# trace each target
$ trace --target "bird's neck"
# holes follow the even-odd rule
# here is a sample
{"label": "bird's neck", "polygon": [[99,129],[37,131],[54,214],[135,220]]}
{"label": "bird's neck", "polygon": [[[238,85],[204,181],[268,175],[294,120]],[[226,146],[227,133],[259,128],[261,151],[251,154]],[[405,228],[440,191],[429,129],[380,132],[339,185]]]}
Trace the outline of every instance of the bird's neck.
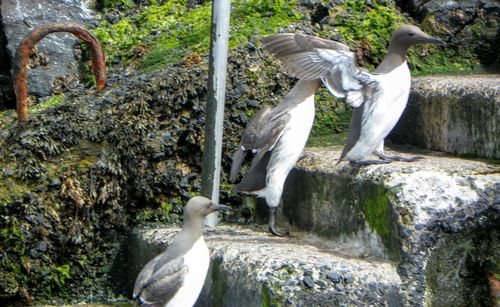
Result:
{"label": "bird's neck", "polygon": [[195,237],[199,237],[202,235],[203,231],[203,220],[201,219],[191,218],[193,219],[185,219],[183,222],[183,226],[181,232],[184,233],[189,233],[191,237],[192,236]]}
{"label": "bird's neck", "polygon": [[292,89],[287,96],[292,97],[294,97],[294,99],[302,101],[314,94],[321,84],[321,79],[309,80],[300,79]]}
{"label": "bird's neck", "polygon": [[274,111],[277,112],[282,109],[286,109],[291,106],[296,106],[306,101],[309,97],[313,96],[321,84],[321,79],[309,80],[300,79],[290,91],[286,96],[282,102],[276,107]]}
{"label": "bird's neck", "polygon": [[383,60],[376,69],[373,73],[376,74],[385,74],[390,72],[396,68],[402,65],[406,60],[406,53],[408,48],[400,47],[396,47],[390,46],[386,55]]}

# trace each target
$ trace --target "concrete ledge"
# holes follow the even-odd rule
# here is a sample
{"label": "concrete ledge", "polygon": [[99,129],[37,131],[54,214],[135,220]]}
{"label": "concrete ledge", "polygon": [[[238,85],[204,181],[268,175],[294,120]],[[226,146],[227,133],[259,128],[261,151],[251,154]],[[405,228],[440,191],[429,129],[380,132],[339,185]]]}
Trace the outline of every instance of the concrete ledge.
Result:
{"label": "concrete ledge", "polygon": [[[319,247],[304,238],[276,238],[263,231],[237,226],[220,226],[217,230],[206,233],[205,237],[211,252],[211,265],[204,288],[196,306],[296,306],[329,306],[350,305],[401,306],[400,279],[393,264],[383,261],[370,261],[342,255],[333,252],[327,248]],[[149,230],[136,230],[126,243],[128,251],[142,251],[146,257],[141,257],[135,252],[121,258],[121,266],[127,268],[128,279],[133,281],[141,268],[152,257],[148,251],[163,248],[171,241],[178,229],[166,228]],[[127,278],[115,278],[115,280],[127,280]],[[131,291],[131,284],[126,287]]]}
{"label": "concrete ledge", "polygon": [[434,76],[414,78],[412,84],[412,89],[407,107],[399,122],[390,135],[389,138],[395,142],[405,144],[411,144],[423,148],[441,151],[457,155],[462,155],[495,159],[500,159],[500,75],[469,75],[467,76]]}
{"label": "concrete ledge", "polygon": [[[500,167],[483,162],[449,157],[427,151],[423,160],[411,163],[395,162],[389,164],[364,167],[352,167],[346,162],[336,164],[341,148],[309,148],[287,180],[283,197],[283,216],[297,230],[314,232],[341,246],[350,245],[353,250],[364,250],[367,255],[376,258],[390,259],[398,263],[398,272],[402,279],[402,286],[405,304],[419,306],[428,303],[442,305],[466,305],[469,300],[487,304],[489,299],[487,275],[500,272],[498,261],[500,257]],[[468,265],[463,258],[471,256],[471,261]],[[476,267],[485,267],[482,272]],[[448,255],[447,261],[440,261]],[[408,153],[391,152],[403,155]],[[442,285],[449,286],[445,291]]]}

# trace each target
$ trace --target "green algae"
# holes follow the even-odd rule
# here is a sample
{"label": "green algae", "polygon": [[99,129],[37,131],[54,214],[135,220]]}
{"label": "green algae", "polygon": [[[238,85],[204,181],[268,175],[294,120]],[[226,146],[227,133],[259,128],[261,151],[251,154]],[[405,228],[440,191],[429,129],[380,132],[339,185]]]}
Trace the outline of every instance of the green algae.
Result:
{"label": "green algae", "polygon": [[[141,69],[148,71],[163,68],[168,64],[177,62],[189,55],[207,55],[210,39],[211,2],[206,2],[189,9],[186,0],[170,0],[159,5],[133,6],[129,0],[107,0],[103,7],[108,8],[115,6],[124,9],[118,21],[101,20],[98,27],[93,30],[105,49],[108,66],[112,63],[138,64]],[[331,6],[328,14],[330,21],[322,24],[316,35],[329,38],[334,38],[349,45],[356,55],[361,65],[372,70],[382,60],[392,33],[402,23],[415,23],[394,6],[373,1],[369,6],[363,1],[348,0],[339,5]],[[289,25],[298,25],[303,23],[303,18],[314,12],[300,6],[297,0],[285,1],[239,0],[232,4],[229,48],[244,46],[250,42],[258,47],[258,40],[261,36],[275,33]],[[409,61],[414,75],[423,75],[436,73],[463,72],[475,70],[482,64],[491,65],[495,58],[495,54],[479,56],[483,51],[480,45],[467,48],[453,46],[443,47],[428,45],[417,45],[409,50]],[[496,37],[495,27],[480,20],[467,26],[467,30],[479,41],[493,42]],[[432,35],[437,36],[446,36],[449,31],[435,21],[434,16],[430,15],[419,26]]]}
{"label": "green algae", "polygon": [[383,237],[391,236],[390,217],[391,219],[390,211],[389,202],[384,188],[380,186],[375,186],[367,192],[364,196],[363,207],[364,214],[367,221],[370,227],[378,234]]}
{"label": "green algae", "polygon": [[311,133],[311,137],[317,137],[341,133],[348,130],[352,112],[352,108],[342,100],[334,98],[326,88],[322,87],[317,93],[315,97],[315,106],[316,110],[315,119]]}
{"label": "green algae", "polygon": [[50,96],[46,97],[43,99],[37,104],[30,108],[29,112],[32,113],[36,113],[41,112],[47,109],[47,108],[59,106],[59,105],[63,104],[65,98],[65,94],[57,94]]}
{"label": "green algae", "polygon": [[399,25],[406,21],[402,14],[394,7],[391,7],[374,2],[369,7],[365,2],[361,1],[348,0],[342,5],[337,7],[329,12],[330,17],[335,22],[335,27],[330,27],[322,33],[325,35],[330,34],[330,31],[341,34],[341,40],[354,49],[359,49],[363,57],[357,57],[361,65],[366,67],[372,69],[381,61],[386,52],[387,46],[393,31],[397,29]]}
{"label": "green algae", "polygon": [[[211,2],[204,3],[191,10],[187,9],[186,0],[172,0],[159,5],[151,5],[143,8],[135,15],[122,17],[118,22],[111,24],[104,19],[93,32],[101,42],[106,52],[108,61],[118,58],[123,62],[127,63],[138,62],[141,69],[148,71],[164,67],[168,63],[177,62],[185,56],[192,54],[208,54],[210,39]],[[231,16],[230,47],[242,45],[249,41],[256,33],[263,35],[275,32],[278,28],[299,20],[300,16],[294,11],[297,1],[270,1],[249,0],[234,2]]]}
{"label": "green algae", "polygon": [[277,287],[274,286],[274,287],[267,283],[263,283],[262,286],[262,306],[265,307],[278,307],[283,306],[282,300],[278,297],[276,291],[278,289],[272,289]]}
{"label": "green algae", "polygon": [[123,9],[130,8],[134,6],[133,0],[102,0],[102,7],[106,9],[117,8],[117,7]]}
{"label": "green algae", "polygon": [[14,199],[22,197],[25,193],[29,193],[33,187],[21,180],[14,178],[9,177],[1,180],[0,183],[0,206],[1,206],[6,204]]}
{"label": "green algae", "polygon": [[211,269],[211,278],[212,282],[211,291],[212,305],[215,306],[222,305],[224,302],[225,291],[228,286],[228,278],[226,274],[224,274],[224,270],[221,268],[222,264],[222,259],[218,258],[212,261],[210,271]]}
{"label": "green algae", "polygon": [[348,135],[347,131],[340,133],[336,133],[320,135],[311,135],[308,140],[306,146],[307,147],[321,147],[338,146],[342,146],[346,143]]}
{"label": "green algae", "polygon": [[360,189],[361,194],[360,199],[360,203],[362,207],[364,218],[370,229],[374,231],[381,239],[384,245],[386,252],[391,260],[396,261],[400,259],[401,255],[401,245],[396,226],[397,217],[391,205],[394,203],[394,197],[390,190],[387,190],[384,186],[370,183],[365,183],[362,189]]}

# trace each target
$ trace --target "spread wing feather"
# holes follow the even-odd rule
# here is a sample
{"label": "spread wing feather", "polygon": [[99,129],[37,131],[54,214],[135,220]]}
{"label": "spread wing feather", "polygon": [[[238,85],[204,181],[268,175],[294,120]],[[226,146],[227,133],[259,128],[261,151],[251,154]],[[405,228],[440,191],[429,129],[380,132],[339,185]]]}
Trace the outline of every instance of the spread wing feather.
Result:
{"label": "spread wing feather", "polygon": [[373,86],[376,82],[369,73],[358,68],[356,62],[354,54],[350,51],[349,47],[341,43],[333,41],[302,34],[295,34],[288,33],[268,36],[263,38],[263,47],[271,53],[281,60],[287,72],[301,79],[313,80],[314,79],[320,79],[334,96],[338,98],[346,98],[346,101],[353,107],[358,107],[369,97],[365,97],[364,88],[368,86]]}

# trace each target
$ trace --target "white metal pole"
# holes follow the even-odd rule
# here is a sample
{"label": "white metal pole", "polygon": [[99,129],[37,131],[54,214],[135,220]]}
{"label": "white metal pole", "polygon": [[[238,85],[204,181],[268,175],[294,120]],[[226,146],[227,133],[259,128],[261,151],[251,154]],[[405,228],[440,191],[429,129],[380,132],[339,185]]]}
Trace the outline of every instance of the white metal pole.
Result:
{"label": "white metal pole", "polygon": [[[219,195],[222,149],[222,142],[226,81],[230,11],[230,0],[213,0],[212,9],[211,42],[209,64],[208,95],[206,110],[204,152],[202,166],[202,194],[210,198],[215,202],[219,202]],[[217,213],[212,213],[205,218],[205,225],[209,227],[215,227],[217,223]]]}

